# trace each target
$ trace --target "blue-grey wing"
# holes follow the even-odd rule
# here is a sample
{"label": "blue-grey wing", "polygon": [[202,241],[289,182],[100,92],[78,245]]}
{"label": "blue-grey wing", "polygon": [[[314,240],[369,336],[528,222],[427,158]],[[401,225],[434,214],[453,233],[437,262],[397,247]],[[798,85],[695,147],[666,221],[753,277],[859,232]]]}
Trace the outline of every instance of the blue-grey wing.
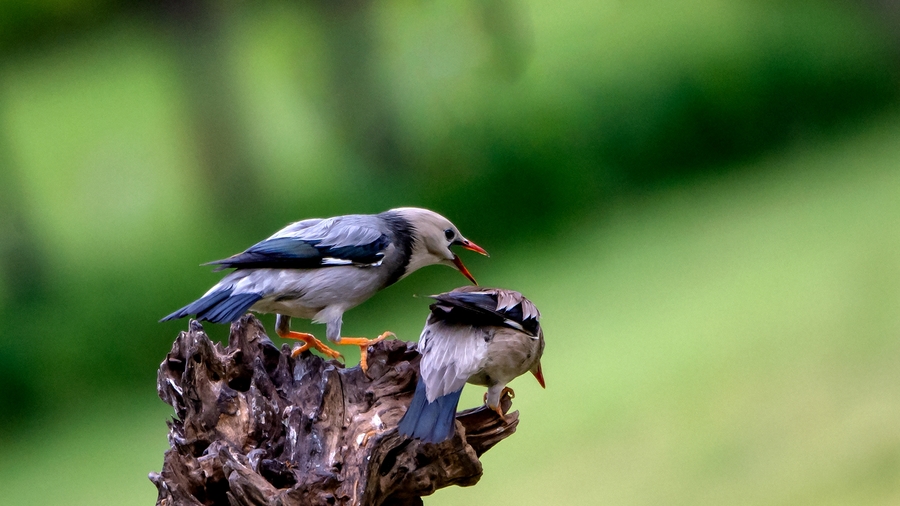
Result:
{"label": "blue-grey wing", "polygon": [[433,318],[455,323],[460,323],[477,326],[503,326],[525,332],[533,337],[537,336],[540,330],[540,313],[531,301],[518,292],[512,290],[467,286],[434,296],[437,302],[431,305]]}
{"label": "blue-grey wing", "polygon": [[355,215],[324,219],[312,219],[294,223],[279,231],[267,239],[258,243],[241,253],[228,258],[209,263],[218,266],[218,270],[229,268],[313,268],[338,265],[374,265],[379,263],[391,241],[387,233],[368,217]]}

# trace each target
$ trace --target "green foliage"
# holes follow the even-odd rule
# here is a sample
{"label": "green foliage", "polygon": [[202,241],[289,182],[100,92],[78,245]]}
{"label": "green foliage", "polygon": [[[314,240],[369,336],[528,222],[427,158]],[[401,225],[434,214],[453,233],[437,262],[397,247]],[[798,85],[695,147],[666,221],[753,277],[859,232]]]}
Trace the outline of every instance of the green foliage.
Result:
{"label": "green foliage", "polygon": [[[518,4],[530,22],[519,29],[529,33],[531,43],[518,48],[528,63],[513,82],[495,68],[485,31],[464,7],[429,4],[406,16],[407,4],[398,4],[382,19],[389,70],[384,77],[400,116],[402,138],[415,168],[415,187],[425,188],[425,198],[455,215],[469,217],[487,234],[524,233],[527,227],[551,227],[567,214],[596,206],[597,201],[625,186],[642,185],[720,166],[722,161],[742,158],[880,105],[896,96],[897,75],[887,38],[872,26],[872,20],[850,6],[823,2],[748,2],[700,0],[685,2],[569,2]],[[477,220],[484,210],[472,204],[471,195],[489,196],[494,220]]]}
{"label": "green foliage", "polygon": [[[223,6],[209,40],[160,21],[166,17],[148,10],[145,18],[120,14],[121,3],[97,2],[12,2],[0,7],[0,313],[5,328],[0,340],[0,440],[5,445],[38,417],[63,418],[79,400],[121,395],[154,405],[155,369],[185,322],[156,323],[159,318],[195,298],[220,277],[197,264],[233,254],[296,219],[420,204],[441,211],[494,257],[464,259],[481,283],[521,289],[540,303],[558,340],[579,352],[548,348],[550,392],[531,392],[516,404],[556,432],[573,430],[557,449],[547,433],[528,440],[508,455],[538,447],[556,469],[570,470],[561,455],[577,450],[577,461],[590,464],[594,452],[637,451],[633,465],[658,469],[696,450],[708,456],[685,468],[701,477],[718,462],[757,469],[751,446],[768,436],[762,420],[742,434],[701,419],[726,442],[722,448],[703,440],[690,414],[733,401],[742,415],[752,410],[740,391],[757,383],[774,395],[795,361],[830,388],[843,380],[861,390],[874,384],[859,371],[868,363],[889,378],[876,354],[887,350],[878,330],[891,325],[883,301],[893,300],[891,255],[896,240],[885,216],[895,216],[892,171],[897,135],[893,126],[845,148],[840,162],[805,152],[778,163],[764,157],[788,146],[833,138],[897,100],[897,62],[887,36],[868,10],[843,2],[716,0],[633,2],[566,0],[548,3],[493,0],[471,4],[385,2],[343,24],[335,13],[306,4],[271,2]],[[373,336],[388,328],[411,341],[422,327],[428,295],[464,283],[451,269],[428,268],[346,315],[347,334]],[[808,329],[799,325],[829,314],[840,300],[805,299],[809,291],[854,294],[837,327]],[[240,172],[209,164],[209,152],[229,147],[251,162]],[[589,352],[606,360],[595,376],[553,375],[551,371],[576,371]],[[578,381],[612,385],[583,408]],[[865,454],[860,461],[890,475],[894,461]],[[814,364],[801,361],[819,335],[829,338]],[[855,355],[857,367],[827,372],[844,350]],[[224,107],[235,122],[223,125],[203,115]],[[574,491],[591,476],[553,476]],[[677,421],[672,438],[640,439],[666,430],[667,416]],[[707,382],[734,386],[735,390],[690,393]],[[206,82],[197,64],[206,63],[221,82]],[[721,360],[750,377],[747,384],[734,379]],[[770,320],[782,327],[747,330],[748,323]],[[599,433],[585,434],[574,429],[599,420]],[[815,285],[811,265],[833,274]],[[783,399],[765,407],[794,416]],[[383,144],[367,145],[366,132],[384,135]],[[839,277],[840,268],[863,276],[860,282]],[[621,479],[613,452],[604,465]],[[226,338],[225,326],[208,326],[213,337]],[[844,234],[854,234],[863,250],[851,249]],[[662,401],[661,417],[640,423]],[[635,341],[608,341],[603,335],[628,335]],[[620,320],[586,320],[619,311]],[[321,327],[299,322],[298,328],[321,333]],[[734,414],[715,412],[722,420],[737,423]],[[709,214],[710,221],[690,222],[687,217]],[[870,263],[850,265],[851,252]],[[735,364],[738,352],[757,361]],[[769,365],[758,346],[780,362]],[[204,139],[224,130],[219,144]],[[791,324],[792,314],[813,314]],[[563,417],[560,406],[579,406]]]}
{"label": "green foliage", "polygon": [[[0,313],[10,324],[0,347],[1,380],[19,387],[0,392],[0,402],[19,407],[5,411],[0,420],[17,419],[60,398],[110,388],[131,389],[151,382],[156,366],[179,322],[158,325],[155,320],[197,296],[218,277],[195,265],[239,251],[294,219],[351,212],[375,212],[399,205],[424,205],[446,213],[471,237],[496,253],[545,239],[572,224],[574,215],[597,212],[625,185],[645,185],[686,171],[713,170],[724,160],[748,156],[798,133],[810,132],[888,101],[897,93],[887,41],[862,13],[839,4],[798,2],[780,4],[696,0],[688,4],[657,2],[639,4],[564,2],[546,5],[496,1],[474,10],[466,5],[387,3],[368,19],[375,46],[363,61],[375,61],[372,86],[400,151],[397,167],[380,167],[377,159],[366,159],[340,124],[332,88],[336,69],[323,15],[309,8],[270,2],[224,19],[220,36],[222,75],[233,81],[233,94],[222,98],[242,124],[235,126],[253,165],[244,175],[248,187],[260,187],[249,201],[227,203],[234,193],[216,191],[217,167],[204,167],[201,133],[214,128],[195,116],[196,87],[177,39],[139,20],[119,21],[70,40],[6,58],[0,76],[4,208],[26,239],[0,248],[9,266],[0,280]],[[411,304],[409,292],[423,295],[461,283],[456,273],[424,271],[358,311],[369,316],[399,304]],[[472,259],[475,274],[487,270],[488,260]]]}
{"label": "green foliage", "polygon": [[[440,490],[427,504],[894,504],[899,496],[900,348],[896,307],[900,302],[900,231],[895,222],[900,213],[900,115],[895,115],[828,147],[814,141],[727,174],[618,201],[602,221],[584,224],[553,241],[495,254],[481,270],[486,283],[519,288],[540,306],[548,344],[542,364],[548,387],[543,391],[528,374],[514,382],[516,408],[523,414],[516,435],[484,455],[485,475],[476,487]],[[166,409],[147,385],[126,398],[104,394],[103,404],[88,403],[89,414],[74,412],[32,426],[1,453],[0,488],[11,503],[146,504],[156,495],[144,474],[160,467]],[[406,339],[420,329],[427,301],[407,298],[412,278],[389,290],[410,303],[378,312],[366,304],[347,321],[357,327],[389,325]],[[483,391],[469,386],[460,405],[477,406]],[[51,469],[58,487],[45,487]]]}

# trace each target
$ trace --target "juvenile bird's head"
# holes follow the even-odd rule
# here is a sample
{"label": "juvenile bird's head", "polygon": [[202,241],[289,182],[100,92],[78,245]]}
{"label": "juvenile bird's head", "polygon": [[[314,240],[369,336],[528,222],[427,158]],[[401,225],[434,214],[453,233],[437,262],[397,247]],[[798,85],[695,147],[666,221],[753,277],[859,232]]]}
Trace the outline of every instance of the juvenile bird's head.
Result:
{"label": "juvenile bird's head", "polygon": [[419,208],[400,208],[393,210],[404,218],[413,228],[413,245],[412,254],[405,273],[410,273],[424,266],[438,264],[443,264],[451,266],[457,269],[473,283],[477,284],[474,278],[456,254],[451,250],[451,246],[458,246],[488,256],[487,252],[479,246],[465,238],[451,222],[442,216],[432,211]]}

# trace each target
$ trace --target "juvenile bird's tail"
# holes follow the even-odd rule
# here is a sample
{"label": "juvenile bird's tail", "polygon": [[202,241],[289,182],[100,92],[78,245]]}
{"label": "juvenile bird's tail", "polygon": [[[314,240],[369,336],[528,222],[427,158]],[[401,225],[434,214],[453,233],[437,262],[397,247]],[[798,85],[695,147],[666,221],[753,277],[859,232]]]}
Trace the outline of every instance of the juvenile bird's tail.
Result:
{"label": "juvenile bird's tail", "polygon": [[432,443],[439,443],[451,438],[454,432],[455,424],[455,416],[462,389],[445,395],[436,399],[433,403],[427,401],[424,383],[420,380],[417,385],[414,397],[407,411],[399,424],[399,433]]}
{"label": "juvenile bird's tail", "polygon": [[254,293],[244,293],[233,295],[233,288],[229,287],[209,294],[161,319],[161,322],[185,317],[194,314],[198,320],[204,320],[216,323],[229,323],[237,320],[256,302],[262,298],[262,294]]}

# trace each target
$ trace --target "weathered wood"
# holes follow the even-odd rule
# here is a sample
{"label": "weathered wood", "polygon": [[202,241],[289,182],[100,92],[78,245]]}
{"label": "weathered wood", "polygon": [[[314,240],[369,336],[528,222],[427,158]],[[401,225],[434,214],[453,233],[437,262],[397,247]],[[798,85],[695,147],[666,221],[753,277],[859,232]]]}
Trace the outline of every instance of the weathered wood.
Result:
{"label": "weathered wood", "polygon": [[[358,367],[344,368],[338,363],[306,352],[294,360],[286,344],[280,350],[270,341],[258,320],[249,314],[232,326],[227,348],[211,342],[198,322],[191,320],[189,331],[180,334],[158,371],[158,395],[175,409],[175,417],[168,423],[170,448],[165,454],[162,471],[149,476],[158,489],[158,505],[307,505],[330,504],[395,505],[422,504],[421,497],[449,485],[473,486],[483,474],[478,456],[514,432],[518,423],[518,411],[501,418],[483,406],[457,414],[457,435],[442,444],[427,444],[401,436],[395,429],[414,393],[420,358],[413,343],[394,340],[383,341],[370,348],[368,377]],[[501,402],[505,413],[512,403],[507,395]]]}

